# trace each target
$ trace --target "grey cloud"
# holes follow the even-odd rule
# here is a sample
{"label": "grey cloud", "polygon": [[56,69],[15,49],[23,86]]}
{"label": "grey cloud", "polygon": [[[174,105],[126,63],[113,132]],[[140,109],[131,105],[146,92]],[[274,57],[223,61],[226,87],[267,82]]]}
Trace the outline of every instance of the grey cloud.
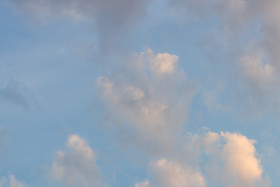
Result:
{"label": "grey cloud", "polygon": [[239,103],[242,108],[246,109],[248,113],[261,114],[265,112],[278,111],[280,105],[278,97],[280,93],[279,91],[280,59],[279,51],[280,49],[280,16],[279,11],[280,5],[279,1],[275,0],[213,0],[209,1],[197,0],[169,0],[177,9],[181,9],[186,12],[188,16],[195,17],[199,20],[203,20],[211,17],[217,20],[215,34],[212,38],[216,43],[222,46],[219,50],[214,44],[209,44],[214,56],[221,53],[227,57],[221,59],[227,66],[222,68],[229,68],[235,78],[229,81],[234,85],[236,91],[233,95],[238,102],[232,101],[235,103]]}
{"label": "grey cloud", "polygon": [[29,109],[30,107],[30,103],[28,97],[25,95],[23,90],[21,86],[18,82],[14,81],[11,81],[1,86],[0,91],[0,98],[10,101],[13,103],[18,105],[26,109]]}
{"label": "grey cloud", "polygon": [[8,2],[9,4],[35,19],[45,21],[49,18],[68,17],[78,20],[85,19],[96,23],[99,36],[101,50],[105,50],[111,47],[109,45],[113,45],[118,36],[127,31],[131,26],[137,22],[137,18],[144,13],[148,0],[80,0],[39,0],[41,1],[33,0],[12,0]]}

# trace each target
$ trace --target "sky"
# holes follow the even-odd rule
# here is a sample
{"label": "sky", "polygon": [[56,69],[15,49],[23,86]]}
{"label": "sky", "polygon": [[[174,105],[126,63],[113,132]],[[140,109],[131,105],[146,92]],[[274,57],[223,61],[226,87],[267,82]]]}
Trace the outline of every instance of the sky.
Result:
{"label": "sky", "polygon": [[280,2],[275,0],[62,0],[0,0],[0,187],[183,187],[278,187],[280,183],[280,129],[279,125],[280,99]]}

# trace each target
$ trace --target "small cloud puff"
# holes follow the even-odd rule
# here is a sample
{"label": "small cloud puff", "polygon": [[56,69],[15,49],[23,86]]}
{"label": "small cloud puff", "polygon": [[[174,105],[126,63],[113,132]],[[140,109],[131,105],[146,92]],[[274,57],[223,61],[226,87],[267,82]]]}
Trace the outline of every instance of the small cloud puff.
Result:
{"label": "small cloud puff", "polygon": [[50,171],[51,175],[55,180],[71,186],[81,186],[85,187],[94,186],[107,186],[102,182],[99,171],[95,162],[95,156],[92,150],[88,145],[82,138],[77,135],[70,135],[67,142],[67,147],[66,151],[57,151],[52,167]]}

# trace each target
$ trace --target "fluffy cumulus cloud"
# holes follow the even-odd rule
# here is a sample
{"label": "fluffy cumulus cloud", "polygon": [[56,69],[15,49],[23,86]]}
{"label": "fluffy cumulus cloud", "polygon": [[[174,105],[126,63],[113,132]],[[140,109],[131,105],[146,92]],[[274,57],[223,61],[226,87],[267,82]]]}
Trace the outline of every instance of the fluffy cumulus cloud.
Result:
{"label": "fluffy cumulus cloud", "polygon": [[210,181],[210,179],[215,181],[215,183],[219,183],[229,187],[239,186],[242,187],[249,186],[253,187],[260,186],[270,186],[270,182],[267,177],[263,177],[263,170],[260,161],[257,157],[256,149],[254,145],[255,141],[251,140],[244,136],[238,133],[223,133],[219,134],[211,132],[208,132],[206,136],[202,137],[203,152],[212,159],[209,163],[206,163],[206,172]]}
{"label": "fluffy cumulus cloud", "polygon": [[28,186],[24,183],[17,180],[13,174],[10,174],[9,177],[4,177],[6,176],[1,177],[0,182],[0,187],[26,187]]}
{"label": "fluffy cumulus cloud", "polygon": [[244,136],[239,134],[223,133],[220,135],[226,140],[226,144],[223,146],[221,157],[224,164],[223,172],[225,176],[225,180],[232,181],[226,185],[231,186],[254,186],[258,183],[261,178],[262,173],[262,169],[260,165],[260,161],[255,157],[256,151],[254,145],[253,146],[254,141],[248,139]]}
{"label": "fluffy cumulus cloud", "polygon": [[180,68],[177,56],[167,53],[161,53],[155,54],[151,49],[133,56],[119,71],[108,76],[99,77],[97,82],[101,95],[106,102],[112,118],[114,121],[114,126],[124,130],[131,129],[130,133],[134,133],[132,137],[147,147],[154,146],[152,149],[159,151],[157,147],[161,150],[170,146],[175,136],[181,132],[184,123],[186,122],[191,101],[198,89],[196,83],[187,77],[186,73]]}
{"label": "fluffy cumulus cloud", "polygon": [[161,159],[155,162],[150,162],[148,171],[150,179],[136,184],[135,187],[157,187],[161,186],[168,187],[192,187],[215,186],[220,185],[229,187],[233,187],[237,186],[242,187],[266,187],[270,186],[270,181],[268,177],[264,177],[263,170],[254,145],[255,141],[237,133],[223,133],[219,134],[214,132],[209,132],[204,135],[188,135],[185,140],[185,141],[180,150],[179,148],[175,154],[168,159]]}
{"label": "fluffy cumulus cloud", "polygon": [[[201,187],[211,185],[250,187],[254,187],[258,186],[267,187],[271,185],[268,177],[264,177],[263,170],[254,145],[255,141],[250,139],[238,133],[219,133],[209,132],[203,135],[191,135],[184,136],[182,132],[183,126],[186,121],[190,103],[197,90],[197,86],[193,80],[189,79],[184,71],[180,68],[177,56],[166,53],[161,53],[155,54],[152,50],[148,50],[132,57],[125,65],[118,69],[117,73],[113,73],[108,76],[99,77],[97,82],[101,95],[106,103],[109,110],[109,115],[113,120],[113,127],[117,129],[122,136],[126,133],[131,135],[129,141],[135,146],[153,149],[158,154],[150,156],[152,160],[148,167],[148,178],[134,185],[137,187]],[[268,66],[259,65],[254,68],[248,68],[251,73],[252,78],[256,78],[254,71],[262,71],[266,76],[269,81],[274,81],[273,70]],[[249,58],[244,58],[244,66],[250,66]]]}
{"label": "fluffy cumulus cloud", "polygon": [[92,186],[106,186],[102,181],[97,166],[95,162],[95,154],[86,142],[82,138],[77,135],[70,135],[67,142],[67,147],[66,151],[57,151],[54,162],[50,172],[52,177],[56,180],[68,185],[73,186],[85,186],[83,187]]}
{"label": "fluffy cumulus cloud", "polygon": [[192,169],[188,167],[184,166],[180,163],[178,163],[164,159],[161,159],[156,162],[151,162],[149,168],[153,180],[152,182],[146,181],[139,183],[136,184],[135,187],[203,187],[205,186],[205,182],[203,177],[199,172]]}

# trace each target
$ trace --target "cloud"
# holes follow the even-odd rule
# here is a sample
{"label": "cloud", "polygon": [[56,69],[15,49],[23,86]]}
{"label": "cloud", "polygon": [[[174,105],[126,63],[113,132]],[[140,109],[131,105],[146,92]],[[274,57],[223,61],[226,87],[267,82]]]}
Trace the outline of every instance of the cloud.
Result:
{"label": "cloud", "polygon": [[[241,29],[246,29],[249,27],[254,27],[254,24],[258,23],[262,27],[267,28],[272,25],[277,26],[279,25],[275,22],[280,18],[278,12],[280,4],[277,0],[271,0],[267,1],[259,0],[216,0],[212,1],[194,0],[170,0],[170,3],[179,9],[187,10],[188,15],[198,17],[203,19],[207,17],[212,16],[212,18],[217,19],[223,31],[231,32],[231,34],[239,36],[240,32],[235,32]],[[267,34],[266,30],[264,33]]]}
{"label": "cloud", "polygon": [[150,187],[151,185],[152,184],[148,181],[146,181],[138,183],[134,186],[137,187]]}
{"label": "cloud", "polygon": [[112,45],[119,35],[128,30],[130,26],[136,23],[136,18],[140,17],[145,11],[146,6],[148,1],[146,0],[79,0],[39,0],[12,0],[6,2],[12,6],[28,15],[34,19],[45,20],[49,18],[68,17],[72,18],[75,20],[88,20],[92,21],[96,24],[98,32],[100,43],[100,48],[104,50],[108,48]]}
{"label": "cloud", "polygon": [[109,76],[98,77],[97,83],[101,96],[107,105],[108,110],[116,128],[120,129],[122,134],[129,134],[134,133],[131,138],[130,142],[134,140],[139,142],[147,148],[150,148],[156,152],[170,148],[175,138],[181,131],[188,117],[188,112],[192,98],[198,92],[198,87],[194,81],[188,78],[186,74],[179,65],[177,56],[166,53],[161,53],[155,54],[151,49],[135,55],[122,65],[121,70]]}
{"label": "cloud", "polygon": [[2,176],[0,180],[0,187],[26,187],[28,186],[24,183],[17,180],[13,174],[10,174],[9,177]]}
{"label": "cloud", "polygon": [[[246,109],[246,113],[262,115],[266,112],[271,113],[271,111],[279,111],[279,106],[278,97],[279,93],[278,89],[279,85],[280,61],[280,57],[279,53],[280,47],[280,16],[279,12],[280,4],[278,0],[270,0],[266,1],[260,0],[217,0],[213,1],[193,0],[170,0],[170,3],[175,7],[187,13],[189,17],[196,18],[203,23],[203,21],[209,22],[209,17],[213,22],[208,30],[214,31],[213,33],[209,32],[205,33],[215,42],[205,44],[210,46],[215,57],[219,56],[220,60],[226,65],[223,69],[228,69],[229,72],[232,72],[232,76],[242,75],[234,79],[228,76],[230,82],[235,88],[233,95],[235,100],[231,103],[239,103],[238,111]],[[213,96],[208,94],[207,98],[213,101]],[[219,50],[216,46],[224,46]],[[223,51],[219,54],[217,51]]]}
{"label": "cloud", "polygon": [[12,102],[13,103],[26,109],[29,109],[30,107],[30,102],[28,98],[24,92],[24,91],[23,87],[19,84],[20,83],[15,81],[11,81],[5,84],[2,84],[0,88],[0,99],[5,99]]}
{"label": "cloud", "polygon": [[239,65],[241,84],[241,89],[240,91],[244,96],[239,99],[244,106],[242,110],[247,109],[251,113],[259,115],[263,115],[264,112],[271,111],[268,113],[276,113],[279,111],[280,103],[278,97],[280,93],[279,88],[280,84],[280,80],[279,73],[276,67],[272,64],[268,63],[265,57],[260,53],[247,54],[240,58]]}
{"label": "cloud", "polygon": [[211,162],[206,165],[208,170],[207,175],[214,181],[229,187],[239,186],[242,187],[270,186],[270,181],[267,177],[263,177],[263,170],[261,166],[260,160],[256,157],[257,155],[256,149],[254,145],[255,141],[251,140],[244,136],[238,133],[230,133],[228,132],[219,134],[211,132],[208,132],[206,136],[202,138],[203,146],[204,151],[206,155],[210,156]]}
{"label": "cloud", "polygon": [[14,6],[18,9],[32,16],[35,16],[43,18],[52,17],[52,16],[57,17],[65,16],[74,18],[75,19],[89,18],[97,19],[100,23],[105,22],[102,24],[112,24],[121,26],[131,22],[135,16],[136,16],[143,10],[146,0],[140,2],[136,0],[82,0],[78,1],[74,0],[61,0],[57,1],[53,0],[43,0],[39,1],[33,0],[13,0],[8,2]]}
{"label": "cloud", "polygon": [[170,0],[171,4],[180,9],[187,10],[187,15],[197,17],[197,16],[201,18],[207,17],[210,15],[214,18],[220,19],[218,20],[221,21],[221,25],[223,30],[230,31],[232,28],[235,32],[237,27],[238,28],[239,28],[243,26],[245,21],[250,19],[250,12],[247,11],[248,1],[246,0],[217,0],[213,1],[193,0]]}
{"label": "cloud", "polygon": [[165,159],[161,159],[156,162],[152,162],[150,163],[149,168],[153,181],[151,182],[146,181],[141,183],[136,184],[135,187],[203,187],[205,186],[205,182],[203,176],[198,172],[188,167],[184,166],[183,167],[181,163],[172,162]]}
{"label": "cloud", "polygon": [[135,187],[187,187],[210,186],[245,187],[270,187],[270,179],[266,176],[264,177],[263,171],[260,160],[257,156],[256,149],[254,145],[257,141],[249,139],[245,136],[238,133],[222,132],[220,134],[213,132],[208,132],[203,135],[194,134],[190,134],[185,137],[185,141],[181,143],[181,147],[171,154],[168,159],[160,159],[155,162],[150,162],[148,170],[150,179],[136,184]]}
{"label": "cloud", "polygon": [[241,67],[245,76],[246,76],[247,80],[250,81],[250,85],[254,86],[254,88],[260,91],[258,93],[268,94],[272,92],[279,83],[279,78],[277,73],[275,69],[272,65],[268,64],[264,64],[264,63],[261,57],[256,55],[254,56],[244,56],[241,60]]}
{"label": "cloud", "polygon": [[96,164],[95,158],[95,154],[85,141],[77,135],[70,135],[67,142],[67,147],[66,151],[59,151],[57,152],[54,160],[53,165],[50,171],[51,175],[55,180],[71,186],[85,186],[83,187],[92,186],[106,186],[102,181],[99,171]]}

